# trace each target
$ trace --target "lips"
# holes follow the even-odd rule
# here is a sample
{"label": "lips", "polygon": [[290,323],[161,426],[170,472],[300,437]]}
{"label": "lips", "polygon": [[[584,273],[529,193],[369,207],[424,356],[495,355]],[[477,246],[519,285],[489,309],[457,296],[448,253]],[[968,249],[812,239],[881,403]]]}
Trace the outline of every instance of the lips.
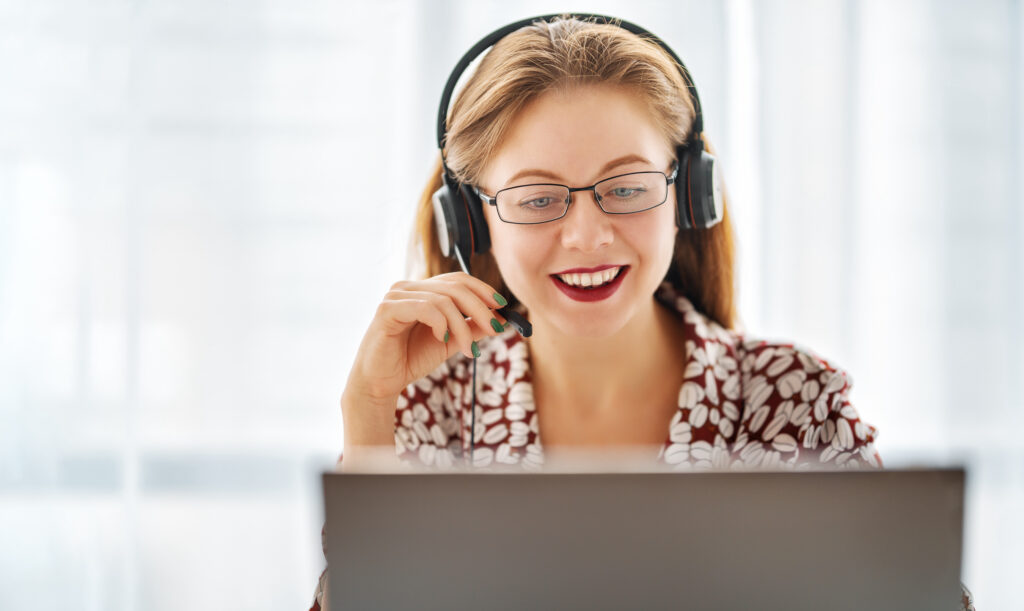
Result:
{"label": "lips", "polygon": [[550,276],[555,285],[566,295],[576,301],[588,302],[601,301],[613,295],[618,289],[629,270],[629,266],[604,265],[596,268],[575,268],[554,274]]}
{"label": "lips", "polygon": [[601,271],[612,268],[621,267],[620,265],[612,264],[604,264],[594,267],[590,267],[586,268],[582,267],[573,268],[560,271],[553,274],[556,275],[570,273],[591,273]]}

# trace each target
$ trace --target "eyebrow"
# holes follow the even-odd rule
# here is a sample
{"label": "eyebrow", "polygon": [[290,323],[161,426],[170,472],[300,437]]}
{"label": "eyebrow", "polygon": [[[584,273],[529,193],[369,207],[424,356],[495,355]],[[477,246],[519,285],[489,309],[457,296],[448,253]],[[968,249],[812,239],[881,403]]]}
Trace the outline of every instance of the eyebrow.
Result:
{"label": "eyebrow", "polygon": [[[605,164],[598,172],[598,176],[604,174],[617,167],[633,163],[645,163],[649,165],[653,165],[648,159],[636,154],[630,154],[615,159]],[[563,181],[564,179],[556,174],[546,170],[533,168],[529,168],[520,171],[513,175],[505,184],[506,187],[512,186],[515,181],[521,178],[529,176],[537,176],[557,181]]]}

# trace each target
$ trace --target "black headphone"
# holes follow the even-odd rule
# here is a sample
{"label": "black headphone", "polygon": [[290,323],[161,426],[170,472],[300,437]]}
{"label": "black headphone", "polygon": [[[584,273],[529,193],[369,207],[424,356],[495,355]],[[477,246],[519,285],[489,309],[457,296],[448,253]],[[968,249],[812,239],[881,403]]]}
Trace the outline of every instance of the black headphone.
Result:
{"label": "black headphone", "polygon": [[546,22],[559,17],[567,17],[612,24],[656,43],[674,59],[686,84],[695,108],[695,119],[690,138],[675,149],[679,167],[675,178],[677,223],[683,229],[706,229],[719,222],[723,215],[722,183],[715,157],[704,150],[702,139],[703,121],[700,100],[689,72],[679,57],[666,43],[649,31],[629,22],[598,14],[575,13],[571,14],[550,14],[517,21],[492,32],[469,49],[456,65],[443,90],[437,119],[437,138],[442,157],[443,184],[433,195],[434,216],[439,244],[445,257],[456,258],[464,271],[470,274],[470,255],[486,252],[490,247],[490,239],[480,199],[470,186],[459,183],[448,168],[444,156],[444,147],[447,134],[447,116],[451,97],[458,81],[468,66],[481,54],[509,33],[537,22]]}

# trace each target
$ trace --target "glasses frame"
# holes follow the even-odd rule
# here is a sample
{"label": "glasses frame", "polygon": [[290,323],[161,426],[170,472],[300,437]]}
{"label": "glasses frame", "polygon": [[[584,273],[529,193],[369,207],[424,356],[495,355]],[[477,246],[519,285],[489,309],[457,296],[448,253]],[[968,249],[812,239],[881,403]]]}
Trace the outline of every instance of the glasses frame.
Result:
{"label": "glasses frame", "polygon": [[[495,207],[497,215],[502,222],[521,225],[542,224],[559,220],[564,217],[575,200],[573,194],[578,192],[591,191],[598,206],[605,214],[616,215],[627,215],[647,211],[662,205],[668,198],[668,186],[674,182],[679,172],[679,165],[677,161],[673,161],[670,174],[655,170],[638,171],[621,174],[602,179],[587,187],[571,187],[567,185],[554,183],[532,183],[512,186],[501,189],[492,196],[488,195],[475,186],[472,187],[473,191],[487,204]],[[524,222],[508,221],[503,218],[497,205],[497,199],[500,193],[513,189],[531,186],[544,186],[561,187],[568,190],[568,197],[565,208],[560,216],[543,221],[531,222]],[[643,209],[629,212],[611,212],[603,208],[601,196],[596,192],[596,187],[605,182],[637,174],[661,174],[666,180],[665,197],[658,203]]]}

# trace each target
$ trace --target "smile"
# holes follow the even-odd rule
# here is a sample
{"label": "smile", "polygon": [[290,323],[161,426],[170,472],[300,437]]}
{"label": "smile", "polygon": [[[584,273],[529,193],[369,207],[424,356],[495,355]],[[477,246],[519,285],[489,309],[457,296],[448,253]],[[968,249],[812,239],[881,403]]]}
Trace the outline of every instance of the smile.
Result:
{"label": "smile", "polygon": [[566,295],[576,301],[589,302],[600,301],[611,297],[618,289],[629,270],[629,266],[610,266],[591,272],[569,272],[550,275],[555,285]]}

